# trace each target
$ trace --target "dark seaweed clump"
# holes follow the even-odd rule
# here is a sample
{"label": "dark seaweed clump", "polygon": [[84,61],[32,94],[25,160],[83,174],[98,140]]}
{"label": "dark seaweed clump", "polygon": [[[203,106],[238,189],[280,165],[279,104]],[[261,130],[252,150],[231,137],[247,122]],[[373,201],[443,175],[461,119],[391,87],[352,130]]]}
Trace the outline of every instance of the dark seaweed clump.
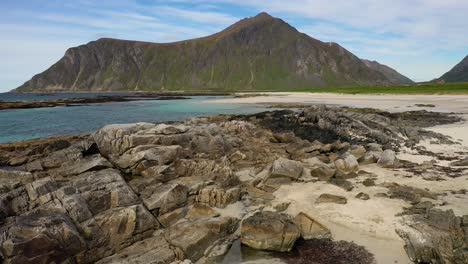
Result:
{"label": "dark seaweed clump", "polygon": [[294,250],[289,253],[278,253],[277,257],[279,257],[287,263],[294,264],[372,264],[376,263],[374,256],[363,247],[351,242],[343,241],[334,241],[327,239],[315,239],[306,241],[304,240],[297,241]]}

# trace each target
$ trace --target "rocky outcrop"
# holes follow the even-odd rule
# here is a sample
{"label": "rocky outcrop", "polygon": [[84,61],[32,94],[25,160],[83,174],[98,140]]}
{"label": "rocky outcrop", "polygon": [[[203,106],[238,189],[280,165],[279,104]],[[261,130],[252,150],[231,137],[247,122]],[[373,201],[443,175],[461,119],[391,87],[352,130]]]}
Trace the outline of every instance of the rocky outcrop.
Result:
{"label": "rocky outcrop", "polygon": [[[0,145],[0,160],[5,168],[0,170],[0,255],[3,263],[147,263],[168,263],[179,261],[206,263],[225,253],[236,239],[253,248],[284,252],[291,251],[298,238],[320,240],[330,238],[330,230],[307,213],[291,214],[299,208],[293,202],[278,200],[276,196],[290,184],[297,186],[315,184],[341,192],[348,191],[346,197],[320,193],[317,201],[310,200],[311,205],[320,208],[345,207],[347,202],[372,203],[379,200],[361,201],[371,198],[366,193],[349,193],[364,186],[389,189],[382,197],[404,200],[413,206],[400,213],[417,220],[437,205],[425,201],[442,195],[422,188],[378,181],[377,176],[359,169],[363,164],[375,163],[384,167],[395,168],[399,163],[389,146],[368,142],[381,136],[393,142],[399,142],[392,132],[392,120],[381,117],[363,118],[350,128],[371,129],[369,120],[383,122],[373,127],[391,127],[384,133],[370,132],[352,143],[340,140],[340,126],[334,126],[334,141],[320,143],[324,130],[314,130],[315,125],[326,127],[339,121],[345,128],[354,114],[326,108],[312,108],[301,114],[286,112],[265,113],[255,117],[224,116],[196,118],[182,122],[167,124],[143,123],[105,126],[90,136],[77,136]],[[450,237],[455,251],[453,258],[436,240],[423,246],[434,251],[430,257],[439,256],[443,264],[460,257],[461,240]],[[310,129],[309,139],[288,131],[265,128],[263,118],[275,125],[296,121]],[[407,239],[414,249],[408,253],[426,260],[427,250],[418,248],[416,239],[409,235]],[[459,227],[466,232],[466,220],[457,226],[454,219],[449,229],[460,235]],[[437,233],[442,242],[448,239],[445,233]],[[424,225],[415,229],[434,231]],[[445,224],[436,228],[447,230]],[[369,189],[369,194],[378,195]]]}
{"label": "rocky outcrop", "polygon": [[397,230],[398,234],[404,239],[406,244],[405,249],[411,260],[417,263],[440,263],[444,264],[455,263],[468,263],[468,216],[456,217],[452,211],[443,211],[439,209],[431,209],[425,214],[419,214],[406,217],[406,227],[401,229]]}

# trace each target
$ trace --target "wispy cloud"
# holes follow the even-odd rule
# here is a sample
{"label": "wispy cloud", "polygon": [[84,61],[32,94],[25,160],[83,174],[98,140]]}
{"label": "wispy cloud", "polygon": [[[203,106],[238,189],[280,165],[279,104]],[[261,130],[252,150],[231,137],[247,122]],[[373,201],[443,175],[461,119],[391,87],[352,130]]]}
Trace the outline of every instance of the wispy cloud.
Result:
{"label": "wispy cloud", "polygon": [[37,73],[44,70],[64,54],[67,47],[79,45],[103,36],[158,42],[168,42],[208,35],[220,30],[241,18],[254,15],[259,12],[266,11],[289,22],[303,32],[321,40],[337,42],[360,57],[374,59],[398,69],[403,73],[417,80],[426,80],[437,77],[449,69],[468,52],[467,20],[468,0],[396,0],[392,1],[380,0],[290,0],[286,2],[282,0],[251,0],[247,1],[231,0],[154,0],[150,1],[128,0],[99,1],[87,0],[64,1],[18,0],[5,2],[0,5],[0,43],[0,84],[0,91],[13,88],[31,77],[33,73]]}

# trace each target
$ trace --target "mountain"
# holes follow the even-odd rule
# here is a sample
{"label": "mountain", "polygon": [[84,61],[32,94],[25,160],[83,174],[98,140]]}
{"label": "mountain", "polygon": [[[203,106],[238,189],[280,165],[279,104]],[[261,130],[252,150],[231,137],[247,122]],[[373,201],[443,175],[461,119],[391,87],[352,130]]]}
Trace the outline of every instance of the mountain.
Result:
{"label": "mountain", "polygon": [[324,43],[299,32],[281,19],[275,18],[264,12],[254,17],[244,19],[218,33],[207,37],[171,43],[154,43],[104,38],[67,50],[64,57],[44,72],[37,75],[13,91],[21,92],[34,91],[108,91],[141,90],[150,91],[173,90],[198,90],[299,89],[319,87],[385,84],[401,84],[398,79],[390,78],[377,67],[369,67],[357,57],[336,43]]}
{"label": "mountain", "polygon": [[468,57],[467,55],[464,59],[448,72],[446,73],[438,79],[439,81],[452,82],[468,82]]}
{"label": "mountain", "polygon": [[380,72],[385,75],[385,77],[393,83],[396,84],[410,84],[414,83],[412,80],[393,69],[388,66],[381,64],[376,61],[372,61],[363,59],[362,61],[369,67]]}

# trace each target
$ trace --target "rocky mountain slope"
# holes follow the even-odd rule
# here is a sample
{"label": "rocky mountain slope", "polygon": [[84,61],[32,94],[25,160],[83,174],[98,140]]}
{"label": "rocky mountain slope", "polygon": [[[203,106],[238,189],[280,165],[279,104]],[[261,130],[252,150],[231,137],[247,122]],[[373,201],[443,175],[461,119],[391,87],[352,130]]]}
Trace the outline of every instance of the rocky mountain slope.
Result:
{"label": "rocky mountain slope", "polygon": [[380,63],[376,61],[372,61],[363,59],[362,61],[369,67],[382,73],[393,83],[400,84],[410,84],[414,83],[412,80],[386,65],[380,64]]}
{"label": "rocky mountain slope", "polygon": [[181,90],[234,89],[238,90],[259,89],[298,89],[318,87],[384,84],[401,84],[400,78],[389,77],[387,68],[383,72],[381,67],[370,67],[354,55],[336,43],[324,43],[299,32],[281,19],[275,18],[265,13],[253,17],[244,19],[216,34],[202,38],[165,44],[111,39],[101,39],[67,50],[63,58],[44,72],[37,75],[14,91],[20,92],[33,91],[101,91],[144,90],[148,91]]}
{"label": "rocky mountain slope", "polygon": [[448,72],[439,78],[439,80],[442,80],[446,82],[468,82],[468,57],[467,55],[464,59]]}

